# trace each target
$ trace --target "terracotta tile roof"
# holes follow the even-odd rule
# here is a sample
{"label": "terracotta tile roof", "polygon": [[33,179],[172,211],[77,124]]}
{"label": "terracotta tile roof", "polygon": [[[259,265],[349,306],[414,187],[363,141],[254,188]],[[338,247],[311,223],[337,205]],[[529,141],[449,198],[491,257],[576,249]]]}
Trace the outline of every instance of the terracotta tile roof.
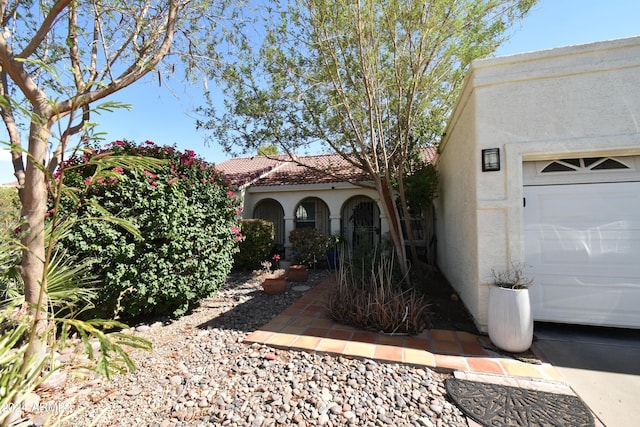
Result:
{"label": "terracotta tile roof", "polygon": [[[283,161],[273,158],[262,156],[254,156],[245,158],[233,158],[216,165],[216,170],[220,171],[226,179],[234,186],[241,186],[249,183],[272,171],[276,168],[284,165]],[[285,159],[285,156],[276,156],[279,158]]]}
{"label": "terracotta tile roof", "polygon": [[261,186],[295,185],[362,181],[369,180],[367,175],[353,166],[339,155],[335,154],[327,154],[323,155],[304,156],[296,158],[298,163],[287,161],[283,166],[257,181],[254,185]]}
{"label": "terracotta tile roof", "polygon": [[[272,186],[364,181],[370,180],[368,176],[337,154],[323,154],[307,156],[294,156],[296,161],[292,161],[289,156],[283,155],[272,157],[258,156],[230,159],[215,166],[233,186],[240,187],[249,184],[253,186]],[[436,155],[436,147],[429,147],[423,151],[424,159],[428,161],[433,161]]]}

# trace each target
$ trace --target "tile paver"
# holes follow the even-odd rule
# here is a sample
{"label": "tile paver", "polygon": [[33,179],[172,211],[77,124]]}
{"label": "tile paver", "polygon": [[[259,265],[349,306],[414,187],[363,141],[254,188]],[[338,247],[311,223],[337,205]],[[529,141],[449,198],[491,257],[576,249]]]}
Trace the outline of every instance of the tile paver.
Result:
{"label": "tile paver", "polygon": [[344,354],[353,356],[358,357],[366,358],[370,359],[374,357],[374,353],[377,346],[371,343],[363,342],[352,341],[347,343],[344,350]]}
{"label": "tile paver", "polygon": [[316,347],[316,351],[337,354],[342,354],[346,346],[347,341],[329,338],[322,338]]}
{"label": "tile paver", "polygon": [[481,357],[476,358],[472,357],[468,357],[467,362],[471,371],[491,373],[504,375],[506,373],[502,366],[500,362],[492,359],[491,358]]}
{"label": "tile paver", "polygon": [[478,373],[498,376],[502,382],[517,386],[517,378],[530,378],[561,383],[565,381],[551,364],[534,365],[503,357],[484,349],[478,341],[478,336],[464,331],[440,330],[426,330],[415,336],[379,334],[336,323],[329,318],[324,302],[333,280],[330,276],[291,305],[281,314],[259,330],[253,332],[246,338],[246,342],[257,342],[278,347],[339,354],[350,357],[372,358],[384,361],[472,373]]}
{"label": "tile paver", "polygon": [[[499,355],[492,351],[484,349],[478,340],[478,336],[467,332],[446,330],[426,330],[415,336],[397,336],[364,331],[348,326],[338,324],[330,319],[325,306],[326,297],[334,278],[329,277],[308,292],[260,329],[249,334],[244,341],[261,343],[280,348],[319,352],[391,362],[453,371],[456,377],[466,379],[567,394],[575,394],[556,369],[533,346],[532,351],[542,361],[541,365],[530,364]],[[472,420],[467,418],[468,426],[479,426]],[[596,426],[604,427],[597,421]]]}

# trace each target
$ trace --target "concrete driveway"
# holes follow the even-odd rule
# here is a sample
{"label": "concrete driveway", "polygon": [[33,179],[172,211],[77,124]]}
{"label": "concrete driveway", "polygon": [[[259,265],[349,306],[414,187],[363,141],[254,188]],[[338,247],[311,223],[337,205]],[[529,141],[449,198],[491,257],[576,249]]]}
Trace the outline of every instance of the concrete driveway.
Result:
{"label": "concrete driveway", "polygon": [[560,373],[577,393],[600,419],[606,427],[615,427],[638,426],[640,418],[640,330],[591,327],[536,322],[535,327],[535,346]]}

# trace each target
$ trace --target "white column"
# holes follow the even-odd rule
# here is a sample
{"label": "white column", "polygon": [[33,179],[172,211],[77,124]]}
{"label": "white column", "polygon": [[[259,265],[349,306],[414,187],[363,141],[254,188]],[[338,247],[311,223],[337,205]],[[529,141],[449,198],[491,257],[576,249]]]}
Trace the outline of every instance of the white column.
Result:
{"label": "white column", "polygon": [[388,235],[390,228],[386,217],[382,211],[381,209],[380,211],[380,223],[381,233],[380,237],[384,240]]}
{"label": "white column", "polygon": [[340,233],[341,221],[341,216],[339,215],[331,215],[330,218],[330,234],[336,234]]}
{"label": "white column", "polygon": [[293,216],[289,216],[285,215],[284,218],[284,223],[285,241],[284,246],[285,244],[286,257],[288,260],[290,253],[291,245],[289,242],[289,235],[292,230],[294,230],[295,226],[295,217]]}

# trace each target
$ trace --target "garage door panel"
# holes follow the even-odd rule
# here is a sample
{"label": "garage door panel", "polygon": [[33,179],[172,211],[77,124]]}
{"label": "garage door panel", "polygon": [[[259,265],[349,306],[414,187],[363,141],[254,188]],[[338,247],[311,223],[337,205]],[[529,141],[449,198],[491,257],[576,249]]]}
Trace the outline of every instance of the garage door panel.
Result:
{"label": "garage door panel", "polygon": [[564,276],[538,276],[535,284],[530,290],[532,305],[536,307],[535,318],[540,321],[547,321],[628,327],[638,321],[638,304],[640,304],[640,285],[631,283],[623,284],[612,289],[606,286],[599,286],[590,278],[585,278],[582,284],[579,279],[569,284]]}
{"label": "garage door panel", "polygon": [[526,232],[527,252],[539,262],[549,266],[571,264],[575,265],[594,264],[612,268],[619,266],[632,266],[634,270],[640,256],[640,231],[624,230],[617,230],[613,231],[604,229],[597,231],[584,231],[557,228],[542,230],[530,230]]}
{"label": "garage door panel", "polygon": [[526,195],[527,209],[525,209],[525,221],[533,216],[538,224],[553,224],[554,226],[587,227],[591,224],[607,224],[614,218],[616,222],[640,231],[640,218],[636,209],[640,204],[639,183],[635,182],[622,183],[567,185],[532,187],[527,187],[528,191]]}
{"label": "garage door panel", "polygon": [[527,272],[534,280],[535,285],[531,288],[532,304],[535,319],[540,320],[640,328],[640,182],[607,183],[525,187],[526,207],[524,211],[525,229],[525,248]]}

